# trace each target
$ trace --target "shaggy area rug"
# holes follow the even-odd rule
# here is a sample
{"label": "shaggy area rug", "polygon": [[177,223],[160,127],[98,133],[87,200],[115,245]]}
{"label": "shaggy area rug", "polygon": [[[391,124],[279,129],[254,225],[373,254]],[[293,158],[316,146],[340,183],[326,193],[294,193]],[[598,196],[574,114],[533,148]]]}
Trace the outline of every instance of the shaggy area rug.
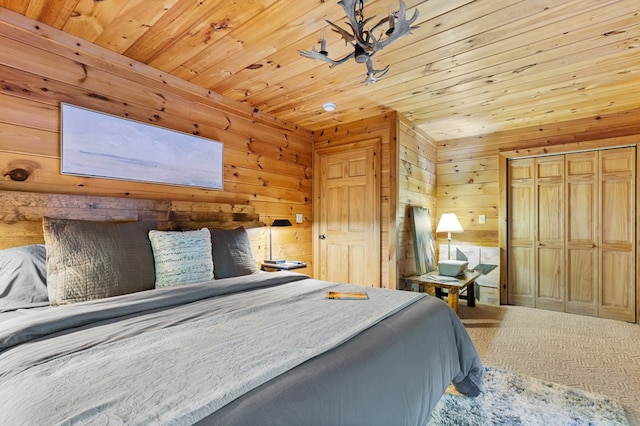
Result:
{"label": "shaggy area rug", "polygon": [[620,425],[629,426],[627,418],[621,405],[605,396],[580,390],[491,367],[486,367],[484,382],[485,392],[475,399],[460,394],[450,387],[434,409],[428,426],[505,425],[603,425],[609,426]]}

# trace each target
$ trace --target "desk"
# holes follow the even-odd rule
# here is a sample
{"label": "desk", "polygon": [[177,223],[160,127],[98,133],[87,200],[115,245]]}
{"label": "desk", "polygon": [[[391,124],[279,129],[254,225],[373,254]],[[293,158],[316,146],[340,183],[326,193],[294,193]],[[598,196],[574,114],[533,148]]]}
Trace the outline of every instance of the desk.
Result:
{"label": "desk", "polygon": [[439,279],[438,272],[436,271],[423,275],[404,278],[405,284],[410,287],[413,284],[423,284],[427,289],[431,288],[435,290],[436,297],[441,297],[443,288],[447,290],[447,300],[450,307],[458,314],[458,309],[459,293],[466,288],[467,290],[467,305],[471,307],[475,306],[475,292],[474,285],[475,279],[481,275],[481,271],[467,270],[464,274],[456,277],[446,277],[446,279]]}

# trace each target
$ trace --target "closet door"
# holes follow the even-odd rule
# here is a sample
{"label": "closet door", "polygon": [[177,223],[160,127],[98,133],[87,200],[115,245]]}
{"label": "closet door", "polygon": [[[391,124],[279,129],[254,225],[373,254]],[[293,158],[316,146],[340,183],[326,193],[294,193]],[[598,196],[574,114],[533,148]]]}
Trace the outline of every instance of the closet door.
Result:
{"label": "closet door", "polygon": [[534,159],[522,159],[509,161],[508,166],[509,185],[508,192],[508,283],[508,304],[535,307],[535,252],[534,248],[535,232],[534,227],[535,223],[534,184]]}
{"label": "closet door", "polygon": [[565,159],[563,155],[536,158],[536,236],[535,240],[536,248],[536,277],[535,306],[544,309],[560,311],[565,311],[564,280],[564,272],[565,268],[564,255],[564,165]]}
{"label": "closet door", "polygon": [[567,312],[593,316],[598,316],[599,258],[598,249],[599,239],[598,178],[598,152],[586,152],[566,155],[566,187],[567,219],[566,223],[567,233],[566,254]]}
{"label": "closet door", "polygon": [[600,249],[601,275],[599,316],[614,319],[632,322],[635,320],[635,217],[635,148],[619,148],[600,152],[600,190],[601,224]]}
{"label": "closet door", "polygon": [[606,149],[604,150],[509,161],[508,222],[508,303],[626,321],[635,323],[636,215],[636,147]]}

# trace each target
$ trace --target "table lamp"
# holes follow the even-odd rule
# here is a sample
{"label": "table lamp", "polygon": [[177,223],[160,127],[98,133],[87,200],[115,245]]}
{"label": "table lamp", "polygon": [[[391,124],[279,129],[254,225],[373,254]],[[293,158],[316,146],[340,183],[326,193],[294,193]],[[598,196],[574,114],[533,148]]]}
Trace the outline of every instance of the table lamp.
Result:
{"label": "table lamp", "polygon": [[272,252],[272,227],[275,227],[292,226],[292,224],[289,220],[285,219],[277,219],[275,220],[274,220],[269,229],[269,262],[271,263],[275,263],[277,262],[273,259]]}
{"label": "table lamp", "polygon": [[443,213],[440,219],[436,229],[436,233],[447,232],[448,234],[447,238],[448,242],[448,259],[451,259],[450,255],[450,251],[451,233],[462,233],[463,229],[455,213]]}

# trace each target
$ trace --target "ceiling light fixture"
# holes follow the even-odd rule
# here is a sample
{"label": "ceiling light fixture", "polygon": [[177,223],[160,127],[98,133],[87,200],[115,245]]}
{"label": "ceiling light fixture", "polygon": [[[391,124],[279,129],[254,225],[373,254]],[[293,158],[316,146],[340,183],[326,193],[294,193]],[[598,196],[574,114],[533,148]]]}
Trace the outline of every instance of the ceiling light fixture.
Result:
{"label": "ceiling light fixture", "polygon": [[336,104],[332,102],[328,102],[324,104],[323,103],[323,107],[324,111],[328,112],[332,112],[335,111],[336,107]]}
{"label": "ceiling light fixture", "polygon": [[364,19],[364,0],[342,0],[337,3],[342,6],[347,16],[350,32],[327,20],[326,22],[333,27],[333,31],[341,35],[345,42],[352,45],[354,51],[340,59],[334,60],[329,57],[326,48],[325,32],[323,28],[320,51],[312,47],[311,51],[305,50],[299,50],[300,54],[305,57],[330,63],[331,68],[347,61],[352,58],[358,63],[365,63],[367,67],[367,78],[362,82],[366,84],[374,83],[384,76],[389,70],[389,65],[380,70],[374,69],[372,61],[373,55],[391,43],[404,36],[411,34],[411,30],[418,28],[417,26],[412,27],[419,14],[418,9],[414,10],[414,14],[410,19],[406,20],[406,6],[403,0],[400,0],[400,7],[398,11],[391,11],[388,16],[382,19],[376,24],[369,28],[365,27],[375,16]]}

